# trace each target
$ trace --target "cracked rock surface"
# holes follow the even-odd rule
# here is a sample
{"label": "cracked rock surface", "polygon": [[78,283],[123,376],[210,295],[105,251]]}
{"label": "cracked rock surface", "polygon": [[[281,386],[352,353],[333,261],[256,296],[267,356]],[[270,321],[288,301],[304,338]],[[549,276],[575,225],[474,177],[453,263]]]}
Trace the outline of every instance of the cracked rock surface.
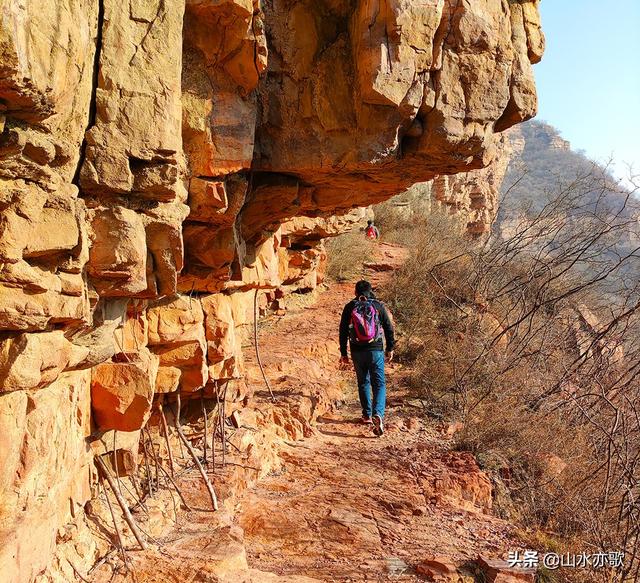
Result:
{"label": "cracked rock surface", "polygon": [[12,581],[28,583],[54,565],[70,577],[69,567],[55,564],[56,550],[83,521],[86,504],[96,498],[98,478],[92,456],[110,454],[104,437],[121,431],[122,449],[135,468],[140,454],[139,438],[162,394],[168,403],[216,397],[222,384],[231,384],[229,412],[244,408],[244,345],[252,331],[254,290],[263,290],[258,311],[283,310],[290,293],[313,291],[323,280],[327,257],[323,239],[362,225],[368,206],[399,193],[415,182],[436,181],[427,196],[447,206],[471,235],[485,234],[493,218],[502,162],[494,164],[505,129],[535,115],[537,103],[532,67],[543,56],[544,44],[536,0],[355,0],[19,0],[4,0],[0,9],[0,569]]}

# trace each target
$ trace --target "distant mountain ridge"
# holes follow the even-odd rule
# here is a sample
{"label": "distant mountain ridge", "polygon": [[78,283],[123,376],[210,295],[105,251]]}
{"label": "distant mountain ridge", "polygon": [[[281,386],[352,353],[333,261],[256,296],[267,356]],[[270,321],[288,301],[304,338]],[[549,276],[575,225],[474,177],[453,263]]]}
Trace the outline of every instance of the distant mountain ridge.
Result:
{"label": "distant mountain ridge", "polygon": [[[582,152],[573,150],[569,142],[561,137],[560,132],[549,124],[538,121],[529,121],[509,131],[512,155],[502,187],[497,216],[492,228],[494,235],[507,238],[512,237],[543,212],[548,224],[562,225],[565,243],[572,244],[569,233],[591,228],[595,225],[596,231],[603,225],[610,226],[610,236],[599,240],[592,250],[595,266],[604,261],[616,262],[621,257],[631,257],[610,279],[612,286],[619,284],[621,276],[632,283],[640,278],[640,199],[610,173],[608,168],[590,159]],[[547,246],[558,249],[563,248],[562,238],[553,240],[559,231],[555,227],[548,230]]]}
{"label": "distant mountain ridge", "polygon": [[[570,142],[562,138],[559,130],[547,123],[532,119],[509,131],[513,151],[505,179],[502,185],[500,206],[495,226],[500,229],[505,222],[523,214],[533,216],[548,202],[557,196],[566,187],[580,178],[584,203],[602,204],[603,200],[613,213],[621,209],[630,193],[609,171],[606,167],[588,158],[583,152],[572,149]],[[639,216],[640,201],[633,197],[623,212],[626,217]],[[584,177],[593,176],[588,185]]]}

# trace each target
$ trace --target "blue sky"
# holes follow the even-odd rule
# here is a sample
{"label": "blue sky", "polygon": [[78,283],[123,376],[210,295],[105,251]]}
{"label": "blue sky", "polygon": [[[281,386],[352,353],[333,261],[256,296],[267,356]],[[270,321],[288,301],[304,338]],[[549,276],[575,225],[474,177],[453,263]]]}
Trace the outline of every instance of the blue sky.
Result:
{"label": "blue sky", "polygon": [[543,62],[534,66],[539,94],[539,110],[538,119],[546,121],[558,128],[575,149],[583,149],[589,157],[603,162],[612,156],[617,161],[616,170],[617,175],[628,174],[622,163],[633,163],[635,173],[640,175],[640,0],[543,0],[540,4],[544,30],[547,38],[547,49]]}

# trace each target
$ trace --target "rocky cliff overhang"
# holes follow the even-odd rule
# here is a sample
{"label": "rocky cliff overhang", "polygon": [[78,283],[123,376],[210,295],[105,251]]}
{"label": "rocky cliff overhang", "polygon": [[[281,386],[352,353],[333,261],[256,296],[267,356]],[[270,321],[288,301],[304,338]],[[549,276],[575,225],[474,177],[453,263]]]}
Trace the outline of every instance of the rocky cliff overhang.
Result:
{"label": "rocky cliff overhang", "polygon": [[[531,65],[541,58],[544,44],[535,0],[404,0],[400,1],[164,0],[4,0],[0,8],[0,567],[9,580],[29,581],[49,564],[59,527],[80,515],[95,479],[90,446],[107,431],[117,430],[135,437],[148,418],[155,394],[213,392],[220,382],[241,376],[240,335],[251,316],[250,289],[313,288],[320,281],[325,257],[320,238],[352,227],[363,216],[357,213],[337,222],[325,218],[386,199],[416,182],[486,167],[495,155],[495,135],[536,113],[536,96]],[[309,223],[288,221],[299,216],[315,218]]]}

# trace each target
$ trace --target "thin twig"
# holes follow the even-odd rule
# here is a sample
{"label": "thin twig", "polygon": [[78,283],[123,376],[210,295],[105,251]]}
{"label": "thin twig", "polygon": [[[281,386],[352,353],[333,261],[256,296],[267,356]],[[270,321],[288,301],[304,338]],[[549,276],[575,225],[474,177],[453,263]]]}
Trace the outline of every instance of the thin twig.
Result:
{"label": "thin twig", "polygon": [[[181,422],[180,418],[181,414],[181,396],[179,390],[176,394],[176,401],[177,409],[175,423],[177,427],[181,426]],[[184,450],[182,444],[182,443],[179,439],[179,444],[181,452],[181,456],[184,461],[185,458]]]}
{"label": "thin twig", "polygon": [[[108,493],[102,482],[101,482],[107,503],[108,508],[110,512],[114,526],[117,538],[117,543],[118,549],[122,557],[124,564],[128,566],[128,560],[124,546],[123,542],[112,505],[108,495]],[[97,461],[100,458],[96,458]]]}
{"label": "thin twig", "polygon": [[158,471],[159,461],[156,452],[155,448],[148,426],[145,426],[142,431],[146,431],[146,433],[152,452],[155,465],[155,477],[156,489],[159,490],[159,478]]}
{"label": "thin twig", "polygon": [[92,573],[109,559],[113,553],[118,551],[111,549],[104,556],[97,560],[95,564],[90,568],[87,574],[87,575],[91,575]]}
{"label": "thin twig", "polygon": [[147,546],[136,523],[131,514],[125,500],[117,490],[112,477],[108,469],[100,457],[94,458],[103,476],[109,484],[123,513],[124,518],[142,550],[146,550]]}
{"label": "thin twig", "polygon": [[154,491],[152,481],[151,473],[149,464],[147,447],[144,432],[142,429],[140,432],[140,437],[142,441],[143,449],[143,454],[145,467],[145,471],[147,478],[147,490],[150,496],[153,496]]}
{"label": "thin twig", "polygon": [[163,466],[159,466],[161,470],[169,480],[178,494],[186,510],[192,511],[192,509],[186,500],[182,492],[177,485],[177,484],[171,475],[167,471]]}
{"label": "thin twig", "polygon": [[254,296],[254,339],[256,358],[261,372],[266,385],[270,394],[272,401],[276,401],[270,384],[267,377],[263,366],[261,360],[259,348],[258,337],[258,295],[260,289],[256,288]]}
{"label": "thin twig", "polygon": [[119,477],[118,463],[117,458],[117,430],[114,430],[113,437],[113,451],[114,469],[117,485],[121,495],[122,494],[121,485]]}
{"label": "thin twig", "polygon": [[90,583],[90,581],[81,574],[72,562],[68,559],[67,560],[68,564],[70,565],[73,570],[75,575],[79,578],[86,583]]}
{"label": "thin twig", "polygon": [[217,418],[213,424],[212,439],[212,459],[213,471],[215,474],[215,437],[218,432],[220,418],[221,412],[221,407],[219,394],[220,386],[217,380],[215,385],[216,403],[216,410]]}
{"label": "thin twig", "polygon": [[207,455],[207,450],[208,428],[208,421],[206,408],[204,402],[204,389],[202,389],[200,395],[200,399],[202,412],[204,419],[204,447],[203,445],[204,462],[205,466],[208,466]]}
{"label": "thin twig", "polygon": [[180,438],[196,465],[204,481],[211,498],[212,505],[214,510],[218,510],[218,502],[216,494],[212,485],[201,463],[191,445],[184,435],[179,424],[176,424],[176,429]]}
{"label": "thin twig", "polygon": [[158,407],[160,415],[168,453],[169,469],[170,467],[171,476],[174,477],[174,460],[172,451],[170,443],[170,439],[166,417],[164,413],[163,405],[164,399],[164,394],[160,394],[158,401]]}
{"label": "thin twig", "polygon": [[220,426],[221,433],[222,449],[222,468],[226,467],[226,452],[227,448],[226,431],[226,399],[229,382],[227,381],[225,384],[221,403]]}
{"label": "thin twig", "polygon": [[136,476],[132,473],[129,477],[132,484],[140,505],[145,511],[148,515],[148,509],[144,501],[144,497],[137,480]]}
{"label": "thin twig", "polygon": [[149,515],[148,510],[144,504],[141,499],[139,499],[135,491],[132,491],[127,485],[125,481],[120,481],[119,484],[123,486],[127,492],[133,499],[135,503],[133,507],[135,510],[138,506],[142,507],[146,514]]}

